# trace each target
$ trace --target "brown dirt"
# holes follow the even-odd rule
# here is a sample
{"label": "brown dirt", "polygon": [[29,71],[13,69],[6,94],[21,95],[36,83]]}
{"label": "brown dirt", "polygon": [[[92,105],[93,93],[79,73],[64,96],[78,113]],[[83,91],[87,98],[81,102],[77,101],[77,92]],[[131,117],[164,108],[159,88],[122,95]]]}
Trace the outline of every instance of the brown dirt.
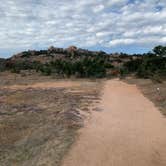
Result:
{"label": "brown dirt", "polygon": [[[70,146],[75,140],[76,132],[79,128],[83,126],[84,119],[89,113],[89,106],[98,101],[99,99],[98,89],[99,83],[92,81],[83,80],[81,81],[57,80],[49,78],[42,79],[35,76],[27,77],[22,78],[18,76],[17,80],[11,79],[9,75],[0,76],[0,166],[59,166],[61,159],[68,150]],[[8,78],[10,83],[6,84],[4,78]]]}
{"label": "brown dirt", "polygon": [[145,96],[151,100],[159,109],[163,115],[166,115],[166,80],[162,80],[162,83],[157,82],[149,79],[144,79],[132,77],[128,77],[123,80],[124,81],[130,84],[136,84],[137,86]]}
{"label": "brown dirt", "polygon": [[3,89],[9,89],[16,90],[20,89],[19,90],[31,88],[35,89],[37,88],[44,89],[59,88],[64,88],[68,87],[79,86],[80,84],[81,83],[74,81],[76,82],[72,81],[59,81],[55,82],[47,82],[35,83],[31,85],[15,85],[3,86]]}
{"label": "brown dirt", "polygon": [[139,89],[134,85],[130,85],[125,83],[118,80],[111,80],[106,82],[103,92],[102,100],[98,107],[102,109],[102,111],[94,111],[90,120],[86,124],[84,128],[80,130],[80,135],[77,141],[73,146],[64,160],[62,166],[166,166],[166,121],[162,115],[154,105],[153,103],[143,96]]}

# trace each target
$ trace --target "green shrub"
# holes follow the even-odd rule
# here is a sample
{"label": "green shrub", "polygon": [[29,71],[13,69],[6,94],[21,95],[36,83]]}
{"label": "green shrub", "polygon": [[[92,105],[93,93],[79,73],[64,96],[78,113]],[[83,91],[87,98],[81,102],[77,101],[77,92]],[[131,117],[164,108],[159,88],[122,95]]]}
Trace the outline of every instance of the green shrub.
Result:
{"label": "green shrub", "polygon": [[0,58],[0,72],[2,72],[6,70],[6,65],[5,67],[6,63],[5,59]]}
{"label": "green shrub", "polygon": [[55,73],[60,75],[64,75],[68,77],[73,76],[71,75],[78,77],[104,77],[106,74],[106,70],[104,65],[104,61],[103,61],[99,59],[92,59],[88,57],[85,57],[76,61],[62,60],[58,59],[60,60],[53,61],[48,64],[43,65],[40,70],[43,74],[45,74],[49,75]]}
{"label": "green shrub", "polygon": [[143,61],[137,71],[137,76],[145,78],[150,78],[154,76],[152,75],[166,75],[166,58],[164,57],[158,56],[154,56],[152,57],[144,57]]}
{"label": "green shrub", "polygon": [[137,60],[132,60],[125,63],[124,64],[124,70],[126,70],[128,72],[136,72],[140,67],[142,63],[142,60],[140,59],[135,59]]}

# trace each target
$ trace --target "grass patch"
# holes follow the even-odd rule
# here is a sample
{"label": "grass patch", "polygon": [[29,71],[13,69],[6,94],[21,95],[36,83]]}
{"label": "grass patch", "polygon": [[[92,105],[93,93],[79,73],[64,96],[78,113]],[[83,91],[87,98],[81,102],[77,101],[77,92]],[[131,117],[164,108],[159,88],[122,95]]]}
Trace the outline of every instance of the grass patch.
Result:
{"label": "grass patch", "polygon": [[[77,87],[62,88],[40,89],[24,89],[20,90],[14,89],[3,89],[3,86],[1,86],[0,93],[3,94],[3,101],[1,98],[0,113],[0,165],[3,166],[9,165],[20,166],[29,165],[34,166],[38,165],[47,166],[58,166],[60,163],[63,157],[67,152],[74,141],[77,134],[78,129],[83,126],[84,117],[81,112],[87,112],[89,106],[94,102],[98,101],[99,91],[99,84],[94,81],[88,82],[86,79],[85,83],[82,81],[81,85]],[[15,80],[11,80],[10,85],[16,84]],[[25,77],[24,82],[28,81],[29,77]],[[31,84],[33,80],[31,76]],[[17,82],[21,83],[21,79]],[[50,82],[55,81],[50,79]]]}

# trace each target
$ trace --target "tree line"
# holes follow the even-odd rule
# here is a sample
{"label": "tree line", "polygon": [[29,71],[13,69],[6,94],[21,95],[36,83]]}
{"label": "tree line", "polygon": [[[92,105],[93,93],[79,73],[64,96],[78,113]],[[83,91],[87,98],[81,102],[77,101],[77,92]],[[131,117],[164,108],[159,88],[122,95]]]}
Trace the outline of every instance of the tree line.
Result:
{"label": "tree line", "polygon": [[121,69],[121,73],[122,75],[126,75],[134,72],[137,77],[146,78],[158,79],[163,78],[165,79],[166,75],[166,46],[156,46],[153,50],[152,52],[141,55],[142,57],[143,58],[139,59],[132,60],[128,62],[124,63]]}
{"label": "tree line", "polygon": [[[24,60],[18,61],[4,61],[0,60],[0,71],[9,70],[12,72],[18,73],[22,70],[36,70],[36,72],[40,72],[45,75],[54,75],[52,74],[59,75],[65,77],[69,77],[73,76],[78,77],[93,77],[98,78],[107,77],[108,71],[113,70],[117,70],[118,75],[123,76],[130,74],[134,74],[138,77],[145,78],[166,77],[166,46],[159,45],[155,47],[151,52],[144,54],[137,54],[130,55],[126,54],[122,54],[116,59],[119,59],[118,63],[122,63],[118,67],[113,65],[109,55],[103,52],[99,52],[98,54],[87,54],[89,53],[78,55],[78,52],[66,53],[65,57],[52,60],[46,63],[42,63],[37,61]],[[135,57],[137,58],[132,58],[128,61],[122,61],[126,58],[130,58],[131,57]],[[23,56],[30,56],[25,51]],[[45,51],[40,51],[41,54],[45,53]]]}

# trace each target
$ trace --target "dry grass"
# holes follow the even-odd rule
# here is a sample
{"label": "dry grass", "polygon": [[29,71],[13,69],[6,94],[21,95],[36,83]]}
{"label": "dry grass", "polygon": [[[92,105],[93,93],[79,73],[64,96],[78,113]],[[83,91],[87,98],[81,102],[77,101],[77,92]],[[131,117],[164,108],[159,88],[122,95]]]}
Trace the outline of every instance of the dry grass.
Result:
{"label": "dry grass", "polygon": [[92,103],[99,101],[99,89],[100,83],[93,81],[82,81],[81,85],[66,88],[32,89],[34,88],[20,89],[3,89],[3,85],[27,84],[29,81],[31,84],[43,81],[48,81],[52,82],[56,81],[48,77],[42,77],[33,75],[22,78],[19,74],[14,80],[12,74],[7,75],[3,73],[0,76],[0,166],[58,166],[62,158],[67,151],[77,135],[77,131],[83,124],[85,116],[89,112],[89,108]]}
{"label": "dry grass", "polygon": [[161,83],[155,82],[149,79],[140,79],[132,77],[129,77],[124,80],[128,83],[135,84],[140,88],[144,95],[150,99],[161,111],[162,114],[165,115],[166,115],[166,81],[162,81]]}

